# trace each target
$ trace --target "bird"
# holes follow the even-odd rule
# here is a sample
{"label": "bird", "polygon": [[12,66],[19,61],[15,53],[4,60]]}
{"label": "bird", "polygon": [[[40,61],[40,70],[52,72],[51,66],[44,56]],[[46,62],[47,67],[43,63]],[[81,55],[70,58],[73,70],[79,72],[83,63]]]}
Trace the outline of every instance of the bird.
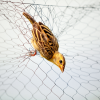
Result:
{"label": "bird", "polygon": [[34,18],[31,15],[24,11],[23,14],[29,21],[32,25],[32,35],[33,37],[31,39],[31,43],[35,50],[33,54],[33,51],[30,52],[30,56],[34,56],[36,55],[36,51],[39,51],[40,55],[44,58],[56,65],[60,68],[61,72],[64,72],[65,66],[66,60],[65,62],[65,57],[58,51],[59,47],[58,41],[56,37],[55,37],[51,31],[46,25],[41,22],[36,22]]}

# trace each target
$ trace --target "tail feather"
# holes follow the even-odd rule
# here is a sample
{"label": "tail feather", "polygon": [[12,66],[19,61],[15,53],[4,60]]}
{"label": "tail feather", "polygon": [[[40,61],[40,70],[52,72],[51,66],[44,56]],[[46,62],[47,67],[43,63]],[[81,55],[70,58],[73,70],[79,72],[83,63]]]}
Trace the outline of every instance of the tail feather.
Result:
{"label": "tail feather", "polygon": [[32,19],[32,16],[25,12],[23,12],[23,14],[30,22],[32,24],[36,22],[34,19],[33,17]]}

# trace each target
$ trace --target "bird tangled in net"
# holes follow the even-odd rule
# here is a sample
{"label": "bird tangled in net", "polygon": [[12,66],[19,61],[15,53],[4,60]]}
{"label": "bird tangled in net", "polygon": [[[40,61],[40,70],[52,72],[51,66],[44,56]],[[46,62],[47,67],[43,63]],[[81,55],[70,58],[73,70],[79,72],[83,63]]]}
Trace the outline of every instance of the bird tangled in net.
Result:
{"label": "bird tangled in net", "polygon": [[[26,0],[21,0],[17,2],[12,0],[4,1],[6,0],[1,0],[0,3],[0,100],[57,100],[100,100],[100,4],[98,0],[90,4],[89,0],[86,1],[89,3],[82,6],[72,6],[74,5],[60,6],[59,4],[61,0],[54,0],[56,4],[52,5],[45,4],[50,0],[44,0],[44,4],[36,4],[36,1],[34,0],[33,3],[29,3],[23,2]],[[22,14],[24,11],[28,12],[37,22],[41,22],[48,26],[52,32],[58,40],[59,46],[59,50],[64,56],[66,60],[66,64],[65,69],[63,73],[52,63],[40,56],[39,51],[33,58],[27,55],[34,49],[31,43],[32,34],[31,29],[32,31],[32,26],[30,23]],[[81,4],[75,0],[75,4]],[[58,3],[55,1],[59,1]]]}

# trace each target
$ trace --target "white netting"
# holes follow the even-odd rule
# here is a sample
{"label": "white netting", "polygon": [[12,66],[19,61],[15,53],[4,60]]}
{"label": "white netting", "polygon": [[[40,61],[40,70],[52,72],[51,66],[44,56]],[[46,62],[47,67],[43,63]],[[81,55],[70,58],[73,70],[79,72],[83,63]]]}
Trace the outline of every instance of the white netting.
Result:
{"label": "white netting", "polygon": [[[31,1],[30,3],[28,0],[12,1],[8,0],[8,1],[1,0],[0,3],[0,100],[100,100],[100,5],[99,0],[60,0],[48,1],[50,0]],[[27,56],[28,52],[32,49],[34,49],[30,43],[30,40],[32,37],[31,31],[32,27],[28,20],[22,15],[23,11],[27,12],[33,16],[37,22],[40,21],[49,27],[57,38],[59,43],[59,51],[65,56],[66,60],[66,64],[64,73],[61,73],[60,69],[55,65],[41,57],[39,53],[36,56],[32,57]]]}

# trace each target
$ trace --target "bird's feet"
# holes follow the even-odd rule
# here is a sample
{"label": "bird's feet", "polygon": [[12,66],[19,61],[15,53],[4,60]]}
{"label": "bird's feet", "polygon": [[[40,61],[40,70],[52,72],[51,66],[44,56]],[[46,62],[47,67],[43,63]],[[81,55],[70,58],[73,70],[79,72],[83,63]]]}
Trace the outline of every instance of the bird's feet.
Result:
{"label": "bird's feet", "polygon": [[34,51],[30,51],[29,54],[29,56],[34,56],[38,53],[37,52],[35,49]]}

